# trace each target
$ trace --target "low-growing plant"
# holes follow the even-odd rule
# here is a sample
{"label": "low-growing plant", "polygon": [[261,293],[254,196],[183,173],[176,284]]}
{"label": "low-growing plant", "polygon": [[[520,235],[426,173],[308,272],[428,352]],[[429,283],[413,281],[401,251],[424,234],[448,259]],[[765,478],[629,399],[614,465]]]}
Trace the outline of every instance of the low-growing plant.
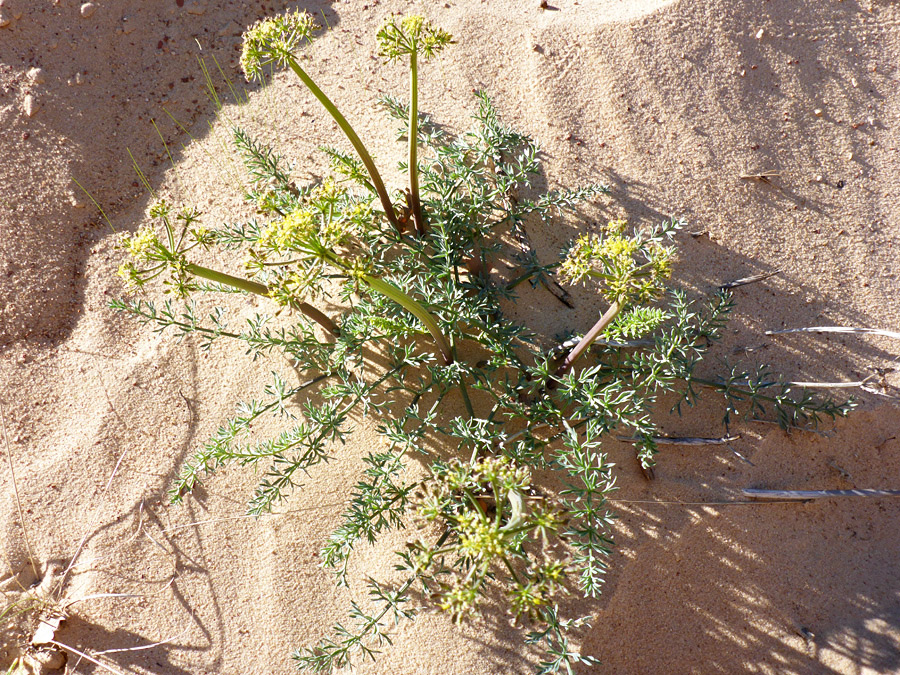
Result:
{"label": "low-growing plant", "polygon": [[[408,139],[406,190],[389,192],[362,140],[298,62],[298,52],[317,28],[311,16],[298,12],[260,21],[245,34],[241,65],[249,78],[261,80],[267,66],[289,67],[342,128],[356,154],[326,147],[335,175],[308,187],[293,184],[290,165],[275,151],[235,127],[233,140],[250,172],[246,196],[261,216],[245,223],[206,227],[196,210],[158,201],[150,210],[151,221],[122,243],[131,256],[120,272],[133,289],[159,277],[177,299],[199,292],[232,291],[262,295],[297,313],[288,326],[260,313],[241,328],[230,328],[224,308],[203,319],[190,299],[183,308],[134,298],[112,303],[158,329],[197,336],[205,348],[221,338],[242,341],[253,358],[281,352],[310,378],[293,386],[277,374],[261,398],[244,402],[181,470],[171,495],[178,502],[215,468],[231,463],[261,467],[264,475],[250,502],[251,513],[262,514],[289,496],[299,477],[325,461],[347,437],[353,416],[373,415],[386,447],[370,453],[339,526],[322,546],[321,560],[346,586],[350,556],[391,530],[416,525],[407,546],[397,553],[398,584],[368,579],[372,610],[352,603],[349,622],[335,624],[333,634],[294,654],[302,670],[327,671],[373,655],[390,640],[389,627],[431,603],[461,621],[498,600],[526,628],[525,641],[543,649],[539,672],[554,673],[597,661],[574,647],[570,634],[590,618],[561,616],[561,600],[568,591],[595,598],[601,591],[610,548],[612,468],[601,446],[614,429],[633,437],[641,465],[649,471],[656,454],[654,408],[661,394],[671,395],[679,412],[706,388],[724,397],[727,414],[773,415],[785,428],[843,414],[849,406],[818,398],[773,379],[765,368],[700,378],[697,367],[721,335],[733,302],[725,290],[697,300],[668,287],[681,220],[636,228],[619,219],[574,240],[562,258],[542,264],[525,231],[609,191],[604,185],[555,190],[525,199],[541,169],[536,142],[502,123],[487,94],[476,92],[473,129],[458,136],[439,129],[417,111],[418,66],[453,43],[450,35],[417,16],[388,20],[378,34],[381,55],[392,61],[408,59],[411,77],[409,104],[389,97],[381,103]],[[512,317],[520,283],[547,288],[568,302],[557,281],[594,287],[607,308],[587,334],[559,345]],[[238,277],[196,263],[196,248],[244,249],[246,270]],[[261,440],[250,433],[255,420],[272,413],[288,422],[280,436]],[[342,310],[330,317],[314,305],[320,298],[337,296]]]}

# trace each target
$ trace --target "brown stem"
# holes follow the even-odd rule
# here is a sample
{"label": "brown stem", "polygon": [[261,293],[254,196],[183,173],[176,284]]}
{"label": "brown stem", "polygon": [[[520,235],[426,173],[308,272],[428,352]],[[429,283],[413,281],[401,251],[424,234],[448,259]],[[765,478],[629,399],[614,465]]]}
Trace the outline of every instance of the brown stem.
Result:
{"label": "brown stem", "polygon": [[623,307],[623,300],[617,299],[601,317],[597,323],[590,330],[567,355],[554,374],[556,378],[560,378],[566,375],[572,368],[574,364],[590,346],[619,314]]}

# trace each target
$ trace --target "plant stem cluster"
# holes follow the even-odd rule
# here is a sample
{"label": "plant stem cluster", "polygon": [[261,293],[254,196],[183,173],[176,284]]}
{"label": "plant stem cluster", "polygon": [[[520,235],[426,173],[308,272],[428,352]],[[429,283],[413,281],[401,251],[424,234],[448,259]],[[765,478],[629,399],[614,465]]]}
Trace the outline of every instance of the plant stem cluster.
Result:
{"label": "plant stem cluster", "polygon": [[[161,277],[174,297],[223,291],[258,294],[298,313],[288,326],[260,313],[242,326],[230,326],[224,309],[202,318],[191,300],[183,310],[138,299],[113,303],[154,327],[197,336],[205,349],[220,339],[241,341],[253,358],[281,352],[309,377],[295,386],[276,373],[260,399],[244,402],[182,469],[172,493],[183,500],[204,476],[231,462],[258,468],[263,476],[249,504],[253,514],[270,510],[298,488],[300,479],[328,460],[352,432],[350,420],[364,413],[375,417],[386,446],[370,453],[338,527],[322,548],[322,564],[347,586],[349,559],[388,531],[418,524],[420,534],[398,553],[399,585],[368,580],[369,603],[351,604],[350,621],[336,624],[332,635],[295,653],[303,669],[326,671],[372,656],[390,641],[390,624],[415,617],[418,598],[464,620],[500,596],[513,617],[531,627],[525,641],[543,650],[540,672],[554,673],[597,662],[574,648],[570,635],[586,625],[587,617],[560,619],[560,602],[569,592],[595,598],[601,591],[610,548],[612,468],[603,450],[604,439],[617,429],[636,439],[638,459],[648,471],[656,460],[654,409],[661,393],[675,393],[679,407],[709,388],[726,399],[726,423],[737,414],[774,414],[787,427],[845,413],[846,406],[817,399],[779,383],[764,369],[701,379],[696,370],[724,327],[733,302],[726,292],[695,301],[667,288],[680,220],[635,230],[622,220],[575,239],[563,259],[544,262],[528,241],[528,230],[609,191],[601,184],[531,196],[541,168],[536,143],[502,123],[489,97],[478,92],[472,130],[455,137],[420,119],[417,103],[419,57],[432,58],[453,42],[450,35],[416,16],[389,20],[378,34],[381,54],[390,60],[410,59],[410,104],[387,98],[383,103],[408,139],[406,188],[389,193],[360,137],[298,63],[298,52],[317,28],[310,16],[298,11],[257,23],[245,36],[242,64],[248,77],[261,79],[267,65],[290,68],[344,131],[352,151],[327,148],[335,176],[302,188],[291,183],[289,164],[273,150],[236,128],[233,140],[250,172],[246,198],[258,209],[260,219],[205,228],[198,212],[159,202],[149,212],[153,221],[122,242],[130,257],[121,270],[131,289]],[[557,281],[594,284],[607,305],[597,324],[560,351],[509,315],[521,282],[550,287]],[[193,260],[196,248],[243,249],[246,261],[241,275],[212,270]],[[257,438],[251,427],[263,414],[279,416],[285,429],[274,438]],[[344,309],[328,316],[317,303],[334,295]],[[490,270],[512,264],[511,281]]]}

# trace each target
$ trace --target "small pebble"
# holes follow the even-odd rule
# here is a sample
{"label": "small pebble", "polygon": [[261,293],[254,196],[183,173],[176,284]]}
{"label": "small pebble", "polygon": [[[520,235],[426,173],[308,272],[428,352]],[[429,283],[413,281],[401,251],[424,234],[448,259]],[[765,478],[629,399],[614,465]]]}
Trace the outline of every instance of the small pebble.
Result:
{"label": "small pebble", "polygon": [[814,177],[815,182],[820,183],[823,181],[823,176],[820,174],[819,174]]}
{"label": "small pebble", "polygon": [[89,18],[95,13],[97,6],[93,3],[89,2],[81,5],[80,9],[80,13],[83,18]]}
{"label": "small pebble", "polygon": [[815,116],[820,117],[823,115],[823,111],[821,108],[817,108],[813,111]]}
{"label": "small pebble", "polygon": [[4,11],[5,10],[0,10],[0,28],[4,28],[10,25],[11,21],[8,12]]}
{"label": "small pebble", "polygon": [[54,671],[59,671],[65,666],[67,658],[66,653],[58,649],[53,648],[49,649],[36,649],[29,652],[26,657],[26,661],[31,661],[32,668],[37,665],[37,672],[42,675]]}
{"label": "small pebble", "polygon": [[764,36],[764,29],[761,28],[756,34],[756,39],[759,40]]}
{"label": "small pebble", "polygon": [[45,74],[42,68],[34,67],[27,71],[26,75],[33,83],[38,84],[42,84],[46,81]]}
{"label": "small pebble", "polygon": [[205,6],[196,0],[194,0],[186,5],[185,10],[188,14],[196,15],[200,15],[204,14],[206,10]]}
{"label": "small pebble", "polygon": [[69,191],[67,196],[70,204],[73,208],[79,209],[84,208],[87,206],[86,202],[82,199],[73,191]]}
{"label": "small pebble", "polygon": [[23,104],[23,108],[25,115],[29,118],[36,114],[40,107],[35,98],[33,94],[27,94],[24,98]]}

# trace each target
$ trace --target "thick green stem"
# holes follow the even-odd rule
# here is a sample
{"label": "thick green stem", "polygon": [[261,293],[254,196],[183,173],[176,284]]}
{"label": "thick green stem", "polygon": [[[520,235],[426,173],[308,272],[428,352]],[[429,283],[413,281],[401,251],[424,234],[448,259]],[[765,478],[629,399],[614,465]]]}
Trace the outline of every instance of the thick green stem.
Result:
{"label": "thick green stem", "polygon": [[362,280],[372,289],[386,296],[406,309],[422,322],[434,338],[445,365],[450,365],[454,361],[449,343],[441,331],[435,320],[428,311],[424,309],[421,305],[401,290],[379,278],[363,274]]}
{"label": "thick green stem", "polygon": [[[186,271],[195,276],[214,282],[266,297],[271,297],[269,287],[263,284],[217,271],[188,262],[186,266]],[[312,320],[320,324],[323,328],[336,337],[341,334],[335,323],[326,315],[319,310],[305,302],[293,302],[291,306],[301,312]]]}
{"label": "thick green stem", "polygon": [[[474,411],[464,379],[461,377],[459,381],[459,386],[463,401],[470,419],[474,419],[475,415]],[[457,350],[455,340],[452,345],[452,354],[454,361],[457,360]]]}
{"label": "thick green stem", "polygon": [[388,193],[373,160],[360,139],[351,126],[334,104],[303,70],[294,58],[289,58],[288,65],[319,101],[337,123],[353,146],[367,170],[380,200],[386,216],[390,223],[400,232],[401,228]]}
{"label": "thick green stem", "polygon": [[559,378],[563,377],[570,371],[574,364],[590,346],[603,332],[622,310],[624,303],[622,299],[617,299],[601,317],[597,323],[590,330],[567,355],[555,372],[555,376]]}
{"label": "thick green stem", "polygon": [[414,49],[410,55],[410,84],[411,90],[409,120],[408,147],[408,161],[410,204],[417,234],[421,237],[425,232],[425,225],[422,212],[419,193],[417,156],[418,124],[417,60],[417,54]]}

